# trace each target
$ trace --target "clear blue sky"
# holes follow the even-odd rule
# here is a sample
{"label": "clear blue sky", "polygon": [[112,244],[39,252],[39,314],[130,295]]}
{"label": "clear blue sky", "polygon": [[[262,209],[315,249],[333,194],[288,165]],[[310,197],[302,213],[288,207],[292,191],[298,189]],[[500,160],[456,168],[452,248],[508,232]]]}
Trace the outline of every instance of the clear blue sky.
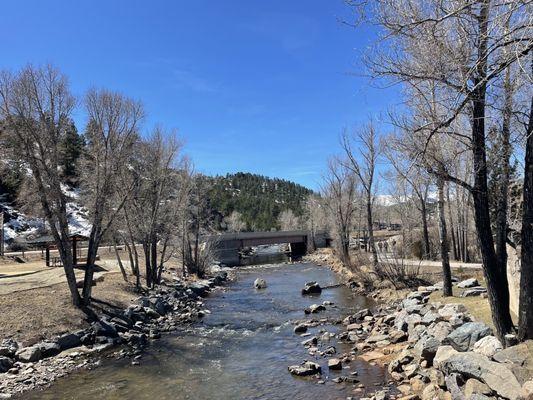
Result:
{"label": "clear blue sky", "polygon": [[[3,2],[0,20],[1,51],[0,68],[17,68],[29,62],[36,64],[52,63],[68,74],[74,93],[81,95],[90,86],[105,87],[119,91],[145,102],[148,117],[144,128],[149,129],[156,123],[177,129],[186,144],[185,152],[193,159],[198,171],[210,174],[246,171],[293,180],[315,189],[328,157],[338,151],[338,137],[343,128],[351,128],[369,115],[385,111],[399,101],[396,90],[373,89],[366,78],[354,75],[363,73],[359,55],[373,40],[375,33],[367,28],[356,30],[340,23],[338,19],[350,19],[350,11],[341,0],[189,0],[145,1],[135,0],[35,1],[13,0]],[[83,119],[80,111],[75,119],[81,124]]]}

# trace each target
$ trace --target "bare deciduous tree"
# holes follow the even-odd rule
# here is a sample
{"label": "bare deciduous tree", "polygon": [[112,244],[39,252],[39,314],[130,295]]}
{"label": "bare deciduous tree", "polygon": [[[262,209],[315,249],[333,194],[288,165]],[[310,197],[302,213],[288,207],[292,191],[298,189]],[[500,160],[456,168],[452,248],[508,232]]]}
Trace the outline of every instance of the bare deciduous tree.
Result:
{"label": "bare deciduous tree", "polygon": [[76,102],[70,91],[67,78],[56,69],[50,66],[39,68],[29,66],[14,74],[5,71],[0,74],[0,113],[5,122],[4,126],[7,136],[12,138],[6,142],[12,145],[10,149],[14,157],[24,162],[31,173],[32,181],[38,194],[43,212],[59,252],[73,304],[77,306],[81,306],[81,299],[77,288],[73,265],[73,255],[69,235],[67,212],[67,196],[63,193],[59,162],[59,143],[71,123],[71,118]]}
{"label": "bare deciduous tree", "polygon": [[[82,296],[85,304],[89,303],[92,291],[94,267],[99,246],[104,236],[123,207],[135,184],[133,179],[127,180],[131,175],[126,172],[132,158],[135,145],[138,139],[139,124],[143,116],[142,105],[117,93],[93,89],[88,92],[85,99],[85,104],[89,120],[86,131],[87,149],[82,169],[82,185],[85,198],[85,204],[89,211],[91,227],[89,238],[86,268]],[[120,191],[116,190],[118,185],[125,185],[125,190]]]}
{"label": "bare deciduous tree", "polygon": [[328,170],[323,179],[323,185],[321,191],[324,202],[332,221],[331,226],[335,241],[335,245],[341,259],[346,265],[351,266],[349,250],[352,222],[356,209],[355,198],[356,200],[357,182],[353,173],[349,170],[337,159],[331,159],[328,163]]}
{"label": "bare deciduous tree", "polygon": [[[374,267],[378,268],[378,256],[374,238],[373,227],[373,202],[375,191],[375,178],[377,163],[380,156],[380,150],[379,141],[375,127],[372,121],[361,129],[357,131],[353,137],[344,134],[341,141],[342,147],[347,158],[346,166],[357,176],[364,190],[366,202],[366,212],[369,248],[372,253]],[[359,151],[355,153],[354,146],[357,146]]]}

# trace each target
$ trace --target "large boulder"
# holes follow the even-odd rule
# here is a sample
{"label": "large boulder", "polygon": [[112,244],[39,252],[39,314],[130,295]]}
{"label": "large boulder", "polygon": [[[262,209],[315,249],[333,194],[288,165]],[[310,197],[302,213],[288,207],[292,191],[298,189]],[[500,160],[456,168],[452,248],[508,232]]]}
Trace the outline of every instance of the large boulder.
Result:
{"label": "large boulder", "polygon": [[265,289],[267,286],[266,280],[265,280],[261,278],[257,278],[254,282],[254,287],[257,289]]}
{"label": "large boulder", "polygon": [[77,347],[81,345],[81,338],[77,334],[71,333],[67,333],[57,338],[57,342],[61,349],[62,350],[66,350],[72,348]]}
{"label": "large boulder", "polygon": [[303,296],[304,295],[315,294],[320,294],[322,290],[320,286],[317,282],[311,281],[313,282],[307,282],[301,292]]}
{"label": "large boulder", "polygon": [[503,349],[501,342],[495,337],[491,335],[484,337],[476,342],[473,347],[473,352],[481,354],[486,356],[491,359],[497,352]]}
{"label": "large boulder", "polygon": [[310,361],[306,361],[299,365],[293,365],[288,367],[289,372],[294,375],[299,376],[306,376],[318,374],[321,374],[321,368],[319,364]]}
{"label": "large boulder", "polygon": [[41,354],[43,358],[55,356],[61,352],[61,348],[59,344],[56,342],[42,342],[37,345],[39,348],[41,352]]}
{"label": "large boulder", "polygon": [[479,286],[477,279],[473,278],[472,278],[461,281],[456,285],[460,288],[469,288],[477,286]]}
{"label": "large boulder", "polygon": [[40,350],[39,346],[35,345],[36,346],[32,346],[19,349],[16,353],[16,358],[22,362],[33,362],[37,361],[42,358],[41,350]]}
{"label": "large boulder", "polygon": [[467,351],[472,349],[474,344],[483,337],[491,335],[492,332],[490,327],[480,322],[469,322],[462,325],[453,331],[446,337],[445,342],[449,344],[459,351]]}
{"label": "large boulder", "polygon": [[511,400],[515,400],[519,399],[521,388],[520,384],[512,372],[503,364],[491,361],[483,355],[472,352],[457,352],[442,360],[439,360],[439,369],[446,375],[450,375],[456,373],[466,378],[474,378],[484,383],[488,386],[500,396]]}
{"label": "large boulder", "polygon": [[506,348],[494,354],[493,358],[495,361],[507,364],[518,380],[522,384],[529,380],[533,374],[533,340],[528,340],[517,345]]}

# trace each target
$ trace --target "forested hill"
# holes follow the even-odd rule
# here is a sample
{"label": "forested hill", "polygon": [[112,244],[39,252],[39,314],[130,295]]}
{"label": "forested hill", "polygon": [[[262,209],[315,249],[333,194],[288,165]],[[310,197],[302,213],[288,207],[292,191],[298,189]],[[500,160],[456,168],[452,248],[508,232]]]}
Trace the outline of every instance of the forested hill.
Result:
{"label": "forested hill", "polygon": [[248,230],[269,230],[273,228],[278,228],[278,217],[281,211],[290,209],[297,215],[302,215],[306,197],[313,191],[305,187],[290,181],[248,173],[237,173],[224,176],[211,177],[212,182],[209,195],[211,206],[226,217],[234,211],[240,212]]}

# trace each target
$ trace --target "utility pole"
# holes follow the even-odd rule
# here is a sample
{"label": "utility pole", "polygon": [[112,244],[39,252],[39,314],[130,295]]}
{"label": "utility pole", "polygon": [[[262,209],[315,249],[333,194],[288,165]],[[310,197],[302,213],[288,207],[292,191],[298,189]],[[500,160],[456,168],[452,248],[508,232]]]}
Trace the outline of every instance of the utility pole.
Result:
{"label": "utility pole", "polygon": [[0,213],[0,256],[3,256],[4,254],[4,226],[3,228],[4,222],[4,215],[3,211],[1,212]]}

